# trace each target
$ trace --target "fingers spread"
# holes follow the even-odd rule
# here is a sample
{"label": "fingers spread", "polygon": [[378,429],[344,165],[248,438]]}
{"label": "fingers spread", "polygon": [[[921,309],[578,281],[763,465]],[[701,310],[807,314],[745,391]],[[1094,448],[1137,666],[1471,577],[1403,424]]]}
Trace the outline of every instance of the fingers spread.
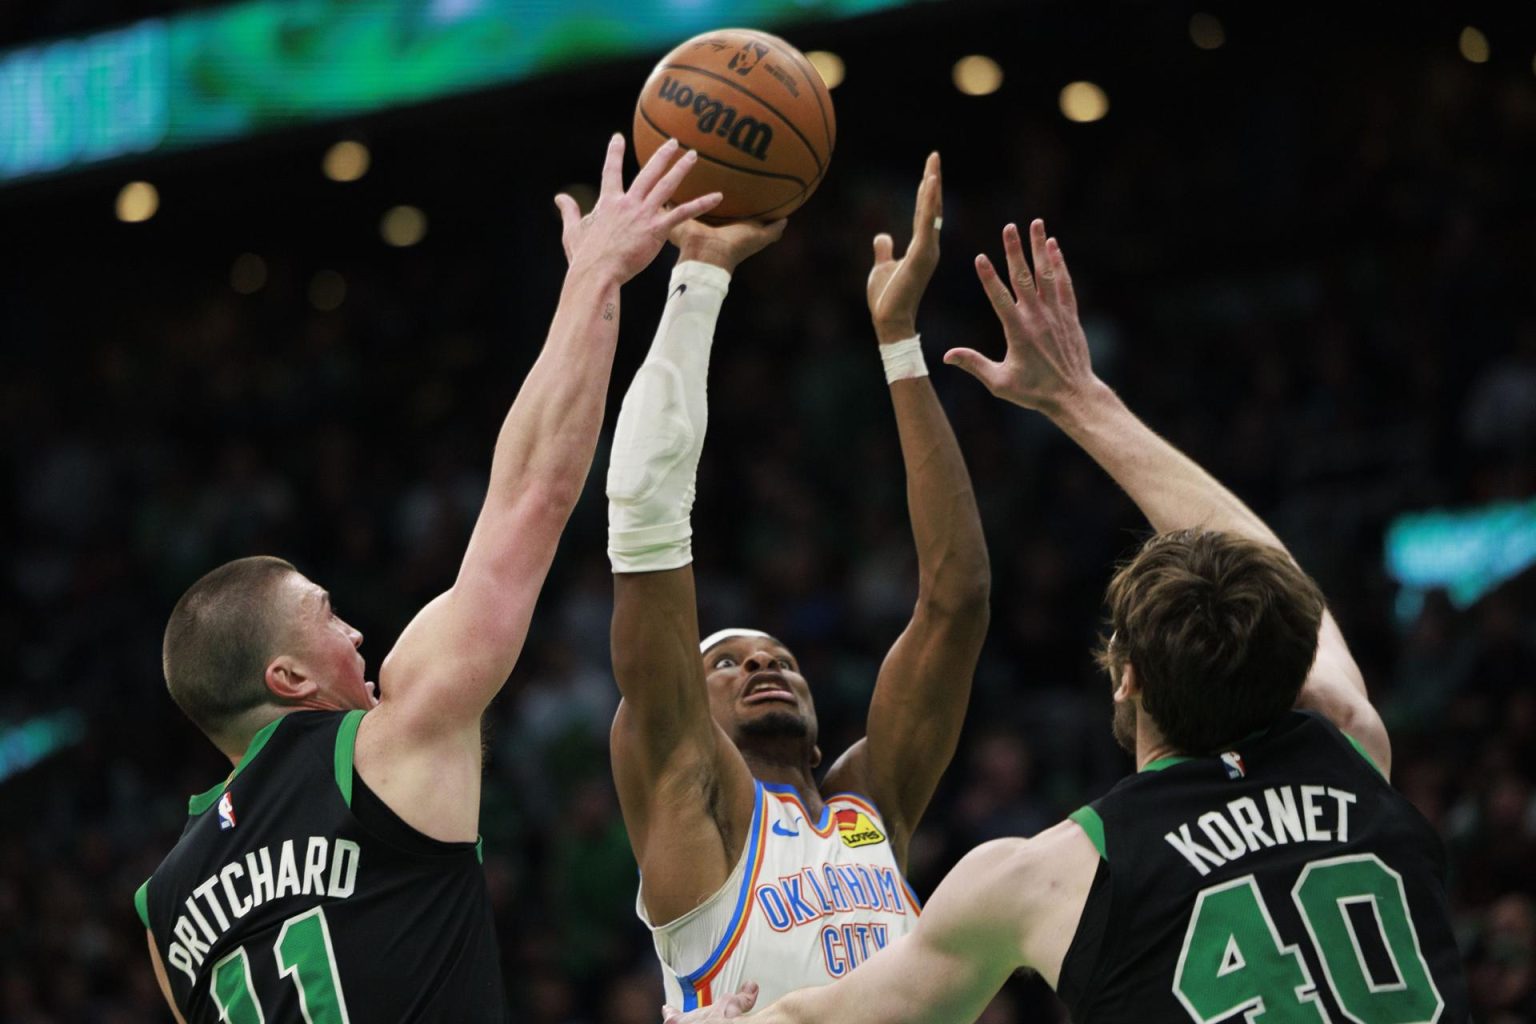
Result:
{"label": "fingers spread", "polygon": [[669,202],[688,174],[697,163],[698,155],[695,150],[688,150],[680,156],[656,185],[645,197],[647,202],[657,206],[663,205]]}
{"label": "fingers spread", "polygon": [[990,389],[990,377],[996,365],[974,350],[967,348],[955,348],[946,352],[943,358],[945,364],[957,367],[977,379]]}
{"label": "fingers spread", "polygon": [[991,262],[985,255],[977,255],[975,262],[978,276],[1000,319],[1004,319],[1013,308],[1013,298],[1007,287],[1001,280]]}
{"label": "fingers spread", "polygon": [[1024,255],[1021,239],[1016,225],[1011,223],[1005,227],[1003,234],[1004,247],[1011,279],[1018,299],[1022,302],[1032,298],[1035,292],[1035,283]]}
{"label": "fingers spread", "polygon": [[651,195],[670,168],[674,167],[680,145],[675,139],[668,139],[653,154],[637,174],[629,189],[636,198],[644,199]]}
{"label": "fingers spread", "polygon": [[616,196],[623,193],[622,176],[623,157],[625,148],[624,136],[620,133],[614,133],[609,142],[601,179],[601,194]]}
{"label": "fingers spread", "polygon": [[563,230],[570,230],[579,224],[581,217],[579,206],[574,198],[562,192],[553,199],[562,220]]}
{"label": "fingers spread", "polygon": [[1055,301],[1054,289],[1044,285],[1054,280],[1055,268],[1046,251],[1046,233],[1043,220],[1037,218],[1030,223],[1030,240],[1033,263],[1042,282],[1041,293],[1049,301]]}
{"label": "fingers spread", "polygon": [[1055,271],[1055,286],[1058,301],[1063,308],[1075,316],[1077,307],[1072,280],[1059,244],[1055,238],[1049,238],[1047,242],[1047,250]]}
{"label": "fingers spread", "polygon": [[663,224],[666,230],[670,231],[674,226],[708,212],[719,204],[723,199],[723,192],[712,192],[669,210]]}

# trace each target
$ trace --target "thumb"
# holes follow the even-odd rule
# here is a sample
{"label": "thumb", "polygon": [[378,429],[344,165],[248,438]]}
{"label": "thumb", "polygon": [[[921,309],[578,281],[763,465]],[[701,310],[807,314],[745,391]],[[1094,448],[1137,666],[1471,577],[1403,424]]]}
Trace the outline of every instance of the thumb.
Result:
{"label": "thumb", "polygon": [[553,198],[561,217],[563,228],[569,230],[581,221],[581,214],[579,206],[574,198],[565,193],[560,193]]}
{"label": "thumb", "polygon": [[893,238],[887,233],[881,233],[876,235],[873,241],[874,262],[878,264],[890,261],[893,257]]}
{"label": "thumb", "polygon": [[974,350],[967,348],[954,348],[947,351],[943,358],[945,364],[957,367],[977,379],[991,390],[991,379],[996,365]]}

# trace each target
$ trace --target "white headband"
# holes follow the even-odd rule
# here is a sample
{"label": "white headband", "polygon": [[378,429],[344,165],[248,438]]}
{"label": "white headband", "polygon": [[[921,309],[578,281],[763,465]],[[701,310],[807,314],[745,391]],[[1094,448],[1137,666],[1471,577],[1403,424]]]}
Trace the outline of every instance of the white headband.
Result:
{"label": "white headband", "polygon": [[722,641],[737,637],[751,637],[773,639],[770,635],[761,631],[743,628],[727,628],[715,632],[702,640],[700,646],[701,654]]}

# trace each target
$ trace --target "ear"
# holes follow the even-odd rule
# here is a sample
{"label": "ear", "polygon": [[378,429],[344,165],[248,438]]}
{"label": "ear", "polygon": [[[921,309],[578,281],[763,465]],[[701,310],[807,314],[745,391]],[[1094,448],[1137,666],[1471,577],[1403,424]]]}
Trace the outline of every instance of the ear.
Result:
{"label": "ear", "polygon": [[279,703],[291,703],[312,695],[318,690],[318,684],[308,674],[298,660],[289,655],[280,655],[267,666],[264,677],[266,688]]}
{"label": "ear", "polygon": [[1127,660],[1123,666],[1119,683],[1113,696],[1116,703],[1138,697],[1140,693],[1139,680],[1131,663]]}
{"label": "ear", "polygon": [[823,758],[822,752],[819,745],[815,745],[811,751],[810,762],[810,767],[813,769],[818,768]]}

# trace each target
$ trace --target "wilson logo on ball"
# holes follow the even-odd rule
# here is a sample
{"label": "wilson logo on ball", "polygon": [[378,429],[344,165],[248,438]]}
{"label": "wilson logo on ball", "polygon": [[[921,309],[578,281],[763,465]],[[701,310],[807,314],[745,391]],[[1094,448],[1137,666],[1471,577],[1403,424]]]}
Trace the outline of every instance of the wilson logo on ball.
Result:
{"label": "wilson logo on ball", "polygon": [[658,88],[658,97],[683,109],[691,109],[700,132],[724,138],[730,146],[760,161],[766,160],[773,137],[772,127],[749,116],[739,117],[736,109],[668,76],[664,76]]}

